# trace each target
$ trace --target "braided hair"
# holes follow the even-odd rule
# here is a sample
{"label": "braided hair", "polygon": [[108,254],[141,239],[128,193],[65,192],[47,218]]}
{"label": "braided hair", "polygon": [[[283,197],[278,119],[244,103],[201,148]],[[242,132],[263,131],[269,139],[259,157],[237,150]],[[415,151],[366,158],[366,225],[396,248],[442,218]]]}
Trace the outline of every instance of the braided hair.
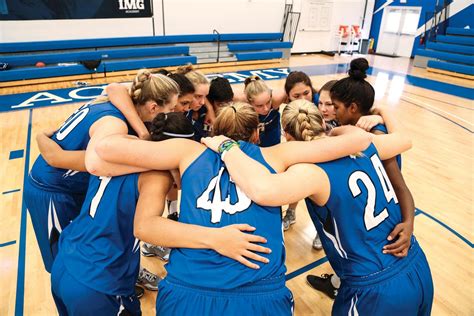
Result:
{"label": "braided hair", "polygon": [[138,71],[137,75],[133,81],[130,93],[133,102],[137,105],[144,105],[146,102],[151,100],[156,102],[160,106],[161,106],[170,101],[170,96],[179,94],[179,88],[176,82],[162,74],[152,74],[148,69],[143,69]]}
{"label": "braided hair", "polygon": [[166,113],[160,113],[154,118],[153,122],[148,124],[147,127],[150,133],[152,141],[160,141],[173,138],[182,138],[193,139],[194,134],[194,130],[191,122],[181,113],[176,112]]}
{"label": "braided hair", "polygon": [[324,135],[325,131],[323,123],[324,121],[323,117],[317,108],[313,103],[303,99],[299,99],[291,102],[284,108],[282,115],[282,126],[284,131],[293,137],[296,141],[308,141],[316,139]]}

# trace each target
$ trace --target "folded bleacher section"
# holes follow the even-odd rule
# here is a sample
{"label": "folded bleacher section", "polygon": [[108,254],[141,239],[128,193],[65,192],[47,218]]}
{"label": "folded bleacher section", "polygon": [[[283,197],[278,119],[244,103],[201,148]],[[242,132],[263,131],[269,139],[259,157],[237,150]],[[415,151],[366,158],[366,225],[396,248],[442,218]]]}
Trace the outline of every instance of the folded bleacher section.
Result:
{"label": "folded bleacher section", "polygon": [[[184,65],[189,63],[198,64],[234,62],[234,63],[266,60],[270,61],[289,58],[292,43],[282,41],[282,33],[243,33],[239,34],[206,34],[116,38],[50,41],[42,42],[0,43],[0,62],[9,64],[9,69],[0,72],[0,82],[9,82],[63,76],[93,75],[97,77],[113,76],[116,72],[147,68],[158,68]],[[35,66],[40,61],[40,67]]]}
{"label": "folded bleacher section", "polygon": [[416,52],[414,65],[418,67],[427,68],[428,71],[468,79],[474,79],[474,30],[468,29],[448,27],[445,35],[438,35],[435,42],[428,42],[425,49],[418,49]]}

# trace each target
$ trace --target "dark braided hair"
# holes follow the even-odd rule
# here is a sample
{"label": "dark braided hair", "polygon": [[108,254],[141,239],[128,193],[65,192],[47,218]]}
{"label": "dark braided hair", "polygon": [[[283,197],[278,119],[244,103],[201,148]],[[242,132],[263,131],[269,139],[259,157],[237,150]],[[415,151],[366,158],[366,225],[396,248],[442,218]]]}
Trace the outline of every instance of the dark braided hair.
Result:
{"label": "dark braided hair", "polygon": [[182,138],[193,139],[194,134],[194,130],[192,125],[190,121],[181,113],[175,112],[169,113],[161,113],[157,115],[154,119],[152,123],[148,123],[147,127],[150,133],[152,141],[162,141],[167,139],[176,138]]}

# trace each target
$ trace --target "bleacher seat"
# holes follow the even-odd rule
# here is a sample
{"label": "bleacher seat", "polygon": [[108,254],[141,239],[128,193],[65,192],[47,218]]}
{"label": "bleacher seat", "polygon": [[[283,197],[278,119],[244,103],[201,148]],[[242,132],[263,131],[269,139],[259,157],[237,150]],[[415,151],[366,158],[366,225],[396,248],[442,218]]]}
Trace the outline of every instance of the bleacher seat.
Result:
{"label": "bleacher seat", "polygon": [[457,63],[470,65],[474,65],[474,56],[467,55],[447,52],[423,49],[418,49],[416,52],[417,55],[423,56],[446,61],[449,61]]}
{"label": "bleacher seat", "polygon": [[432,61],[428,61],[428,68],[434,68],[452,72],[474,76],[474,67],[465,65],[461,65],[459,64],[440,61],[430,60]]}
{"label": "bleacher seat", "polygon": [[[223,42],[220,46],[221,60],[232,61],[266,60],[282,58],[284,51],[286,59],[293,44],[289,42],[281,42],[282,33],[231,33],[227,34],[208,34],[132,37],[49,41],[14,43],[0,43],[0,62],[8,63],[11,68],[0,73],[0,82],[53,77],[104,73],[104,77],[112,72],[144,68],[156,68],[200,63],[215,62],[216,58],[212,56],[217,53],[217,41]],[[85,61],[98,61],[99,65],[96,69],[90,70],[80,63]],[[33,67],[38,62],[44,63],[46,67]]]}

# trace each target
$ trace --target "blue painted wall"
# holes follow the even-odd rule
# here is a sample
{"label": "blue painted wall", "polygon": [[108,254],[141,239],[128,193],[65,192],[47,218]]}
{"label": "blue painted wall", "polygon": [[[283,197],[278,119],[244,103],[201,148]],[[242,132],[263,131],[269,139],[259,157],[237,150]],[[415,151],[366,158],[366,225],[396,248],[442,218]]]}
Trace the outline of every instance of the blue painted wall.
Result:
{"label": "blue painted wall", "polygon": [[471,4],[470,6],[463,10],[459,12],[448,20],[448,26],[451,27],[456,27],[463,28],[467,26],[469,26],[470,29],[474,29],[474,4]]}
{"label": "blue painted wall", "polygon": [[[424,26],[426,19],[426,13],[435,11],[435,0],[407,0],[406,3],[401,3],[400,0],[395,0],[388,6],[411,6],[422,7],[422,9],[418,26],[419,27]],[[474,6],[472,3],[471,5],[448,19],[447,26],[454,27],[461,27],[463,28],[467,25],[474,29],[473,17],[474,15]],[[370,33],[370,38],[374,38],[374,48],[376,51],[378,38],[379,34],[384,10],[383,9],[373,15]],[[375,0],[374,12],[386,3],[388,0]],[[415,38],[415,40],[412,55],[417,49],[421,47],[420,42],[420,36]]]}

